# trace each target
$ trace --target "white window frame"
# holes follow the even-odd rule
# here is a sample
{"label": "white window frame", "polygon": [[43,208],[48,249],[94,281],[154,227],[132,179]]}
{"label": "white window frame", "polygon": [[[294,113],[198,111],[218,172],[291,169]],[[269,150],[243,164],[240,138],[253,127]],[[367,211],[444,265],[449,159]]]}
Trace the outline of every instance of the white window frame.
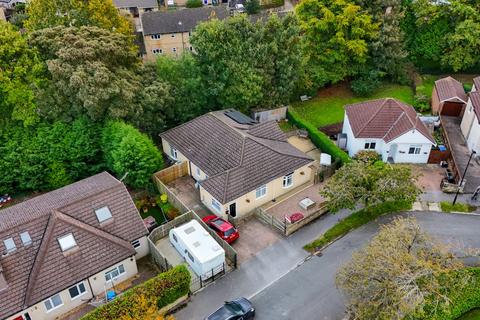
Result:
{"label": "white window frame", "polygon": [[173,158],[171,159],[178,160],[178,150],[175,148],[171,146],[170,147],[170,156]]}
{"label": "white window frame", "polygon": [[[63,306],[64,304],[62,299],[59,293],[58,293],[45,300],[44,301],[44,305],[47,313],[49,313]],[[56,297],[57,297],[57,295],[60,300],[61,303],[59,305],[55,306],[54,307],[53,298]],[[53,308],[48,309],[47,304],[45,303],[49,302],[52,307]]]}
{"label": "white window frame", "polygon": [[172,47],[172,52],[175,53],[177,52],[177,48],[176,47]]}
{"label": "white window frame", "polygon": [[139,239],[135,240],[134,239],[131,243],[132,245],[135,249],[141,247],[141,243]]}
{"label": "white window frame", "polygon": [[[108,282],[110,282],[119,278],[125,274],[126,272],[125,268],[122,263],[119,265],[113,268],[106,272],[105,273],[105,280]],[[115,272],[119,273],[118,274],[117,276],[113,277],[110,275]],[[107,275],[111,276],[110,277],[110,279],[107,279]],[[123,269],[123,272],[121,272],[120,267]]]}
{"label": "white window frame", "polygon": [[[74,233],[70,233],[68,234],[67,234],[58,238],[57,239],[57,240],[62,251],[63,252],[65,252],[74,248],[77,246],[77,243],[73,234]],[[70,242],[73,241],[73,243],[66,246],[62,245],[62,240],[65,240]],[[65,242],[64,244],[66,244]]]}
{"label": "white window frame", "polygon": [[159,48],[154,48],[153,50],[152,48],[152,53],[157,55],[162,54],[163,54],[163,49]]}
{"label": "white window frame", "polygon": [[13,237],[11,237],[4,240],[3,241],[7,254],[14,252],[18,249],[17,248],[14,240]]}
{"label": "white window frame", "polygon": [[255,190],[256,195],[256,199],[259,199],[265,197],[267,193],[267,185],[265,184]]}
{"label": "white window frame", "polygon": [[152,40],[159,40],[161,37],[161,35],[159,34],[152,34],[151,37]]}
{"label": "white window frame", "polygon": [[24,232],[20,233],[20,237],[23,245],[26,246],[30,245],[32,244],[32,240],[30,235],[27,230]]}
{"label": "white window frame", "polygon": [[[98,221],[100,223],[102,223],[109,220],[113,218],[111,211],[108,206],[105,206],[97,209],[95,209],[95,213]],[[101,221],[100,217],[101,218],[103,219]],[[101,217],[99,216],[100,213]]]}
{"label": "white window frame", "polygon": [[[83,281],[76,284],[77,285],[72,286],[69,288],[68,289],[69,294],[72,301],[75,300],[80,297],[86,294],[87,292],[87,288],[84,282]],[[76,288],[79,293],[77,296],[73,297],[70,291],[71,288]],[[80,286],[81,285],[83,285],[84,291],[82,292],[81,293]]]}
{"label": "white window frame", "polygon": [[221,206],[220,202],[216,200],[216,199],[212,197],[211,204],[213,208],[214,209],[219,213],[221,213]]}
{"label": "white window frame", "polygon": [[[408,154],[411,155],[417,155],[421,153],[421,145],[410,145],[409,147]],[[410,149],[414,148],[412,149],[414,149],[412,153],[410,153]]]}
{"label": "white window frame", "polygon": [[283,177],[282,184],[283,188],[288,188],[292,186],[293,184],[293,173],[291,173],[284,176]]}
{"label": "white window frame", "polygon": [[[376,145],[377,143],[373,141],[367,141],[366,143],[365,141],[364,148],[366,150],[376,150]],[[373,147],[372,148],[372,143],[375,146]]]}
{"label": "white window frame", "polygon": [[201,171],[197,166],[196,168],[196,175],[199,177],[201,177]]}

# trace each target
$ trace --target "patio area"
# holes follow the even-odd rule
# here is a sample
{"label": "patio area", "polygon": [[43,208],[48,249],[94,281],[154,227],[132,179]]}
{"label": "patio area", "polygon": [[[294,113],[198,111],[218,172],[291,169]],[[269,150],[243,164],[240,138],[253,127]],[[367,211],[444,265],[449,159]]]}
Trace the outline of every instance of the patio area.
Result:
{"label": "patio area", "polygon": [[170,190],[188,209],[193,210],[201,217],[203,217],[210,214],[208,210],[201,201],[199,191],[195,186],[195,180],[191,177],[187,175],[176,179],[168,183],[167,186]]}
{"label": "patio area", "polygon": [[309,138],[304,138],[297,136],[292,136],[288,138],[288,142],[295,147],[301,151],[305,153],[311,157],[315,160],[320,161],[320,156],[321,152],[320,151],[312,142]]}

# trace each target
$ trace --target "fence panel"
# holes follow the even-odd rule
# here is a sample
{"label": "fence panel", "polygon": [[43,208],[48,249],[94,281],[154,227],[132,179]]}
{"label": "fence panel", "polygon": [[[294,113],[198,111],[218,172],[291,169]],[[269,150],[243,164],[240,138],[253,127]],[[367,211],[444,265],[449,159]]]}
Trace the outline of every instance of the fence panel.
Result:
{"label": "fence panel", "polygon": [[326,202],[323,202],[319,207],[317,211],[311,214],[310,214],[301,220],[297,222],[293,223],[286,223],[285,228],[285,235],[289,235],[293,233],[312,221],[324,214],[328,211],[327,207]]}
{"label": "fence panel", "polygon": [[255,211],[255,216],[263,223],[271,227],[279,232],[283,235],[286,235],[286,225],[285,221],[283,221],[277,218],[272,215],[268,214],[265,210],[261,208],[257,208]]}
{"label": "fence panel", "polygon": [[157,175],[159,173],[156,173],[153,177],[155,183],[158,189],[161,194],[167,194],[169,202],[183,214],[189,211],[188,207],[170,190],[167,186]]}
{"label": "fence panel", "polygon": [[160,268],[162,272],[164,272],[172,268],[172,267],[168,262],[168,261],[160,252],[153,242],[149,239],[147,239],[152,259],[156,265]]}
{"label": "fence panel", "polygon": [[173,165],[162,170],[154,174],[155,178],[156,177],[165,184],[167,184],[181,177],[188,175],[188,165],[186,161],[183,161],[183,162]]}

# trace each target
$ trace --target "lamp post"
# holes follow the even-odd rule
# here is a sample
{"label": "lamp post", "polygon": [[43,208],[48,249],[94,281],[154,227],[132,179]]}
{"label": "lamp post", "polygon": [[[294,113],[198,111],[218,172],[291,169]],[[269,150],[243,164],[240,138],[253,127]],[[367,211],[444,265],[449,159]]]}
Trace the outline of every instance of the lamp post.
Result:
{"label": "lamp post", "polygon": [[476,151],[472,150],[472,152],[470,156],[465,169],[463,173],[462,178],[458,187],[457,186],[457,191],[453,201],[452,204],[453,205],[455,205],[460,189],[464,180],[464,178],[468,169],[470,162],[474,154],[476,154]]}

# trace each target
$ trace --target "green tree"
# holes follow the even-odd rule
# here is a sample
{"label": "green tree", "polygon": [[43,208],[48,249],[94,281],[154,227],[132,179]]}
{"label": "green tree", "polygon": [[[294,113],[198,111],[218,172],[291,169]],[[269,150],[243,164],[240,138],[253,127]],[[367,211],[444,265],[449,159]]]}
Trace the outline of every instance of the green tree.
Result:
{"label": "green tree", "polygon": [[[457,72],[463,70],[476,66],[480,63],[480,18],[476,19],[468,19],[461,22],[455,27],[454,33],[447,35],[445,40],[447,44],[441,57],[441,61],[442,65],[450,67],[453,71]],[[480,11],[476,13],[477,17],[480,16]]]}
{"label": "green tree", "polygon": [[0,21],[0,126],[10,120],[17,120],[22,122],[25,126],[33,124],[38,121],[38,115],[36,110],[34,89],[42,82],[43,65],[39,58],[37,51],[29,47],[25,38],[9,23]]}
{"label": "green tree", "polygon": [[186,5],[187,8],[194,8],[203,7],[203,3],[202,0],[187,0]]}
{"label": "green tree", "polygon": [[136,51],[132,45],[132,37],[94,27],[63,27],[59,26],[40,30],[32,33],[30,43],[38,49],[48,69],[48,81],[38,90],[37,103],[40,114],[54,120],[71,120],[85,114],[92,120],[97,121],[107,118],[125,118],[136,114],[140,111],[136,107],[135,97],[140,87],[140,79],[137,73],[139,65]]}
{"label": "green tree", "polygon": [[353,254],[352,260],[343,266],[337,273],[336,279],[337,285],[343,292],[347,299],[347,308],[355,319],[409,319],[409,315],[422,308],[423,304],[428,300],[434,308],[429,312],[435,312],[435,307],[444,303],[448,305],[448,297],[442,294],[444,285],[448,288],[455,286],[460,292],[468,283],[468,277],[460,281],[451,275],[453,271],[461,269],[463,265],[447,250],[446,246],[434,240],[425,232],[421,228],[413,218],[397,218],[390,224],[381,226],[379,232],[366,247]]}
{"label": "green tree", "polygon": [[323,1],[313,0],[304,0],[295,8],[304,36],[304,49],[308,59],[308,66],[312,80],[317,87],[330,83],[335,83],[355,74],[365,65],[368,57],[368,42],[378,36],[378,25],[372,21],[371,15],[363,11],[361,7],[345,0],[327,0]]}
{"label": "green tree", "polygon": [[259,13],[261,9],[260,2],[259,0],[246,0],[245,3],[245,9],[248,14],[255,14]]}
{"label": "green tree", "polygon": [[353,161],[346,164],[342,167],[329,179],[321,190],[320,193],[328,199],[328,205],[331,211],[336,211],[342,208],[354,209],[357,204],[360,203],[365,206],[369,206],[388,201],[414,201],[421,190],[415,184],[416,177],[412,176],[411,168],[407,166],[386,164],[380,161],[373,162],[365,161]]}
{"label": "green tree", "polygon": [[28,18],[25,22],[25,27],[30,30],[38,30],[58,26],[94,26],[114,32],[122,33],[129,36],[133,31],[131,22],[125,17],[120,15],[119,11],[114,6],[112,0],[91,0],[87,1],[79,0],[60,1],[52,0],[30,0],[27,6],[27,10]]}
{"label": "green tree", "polygon": [[150,184],[152,175],[157,171],[162,169],[163,165],[162,155],[151,140],[132,126],[119,121],[109,121],[102,132],[102,148],[108,169],[120,178],[126,175],[124,182],[128,185],[134,188],[144,188]]}

